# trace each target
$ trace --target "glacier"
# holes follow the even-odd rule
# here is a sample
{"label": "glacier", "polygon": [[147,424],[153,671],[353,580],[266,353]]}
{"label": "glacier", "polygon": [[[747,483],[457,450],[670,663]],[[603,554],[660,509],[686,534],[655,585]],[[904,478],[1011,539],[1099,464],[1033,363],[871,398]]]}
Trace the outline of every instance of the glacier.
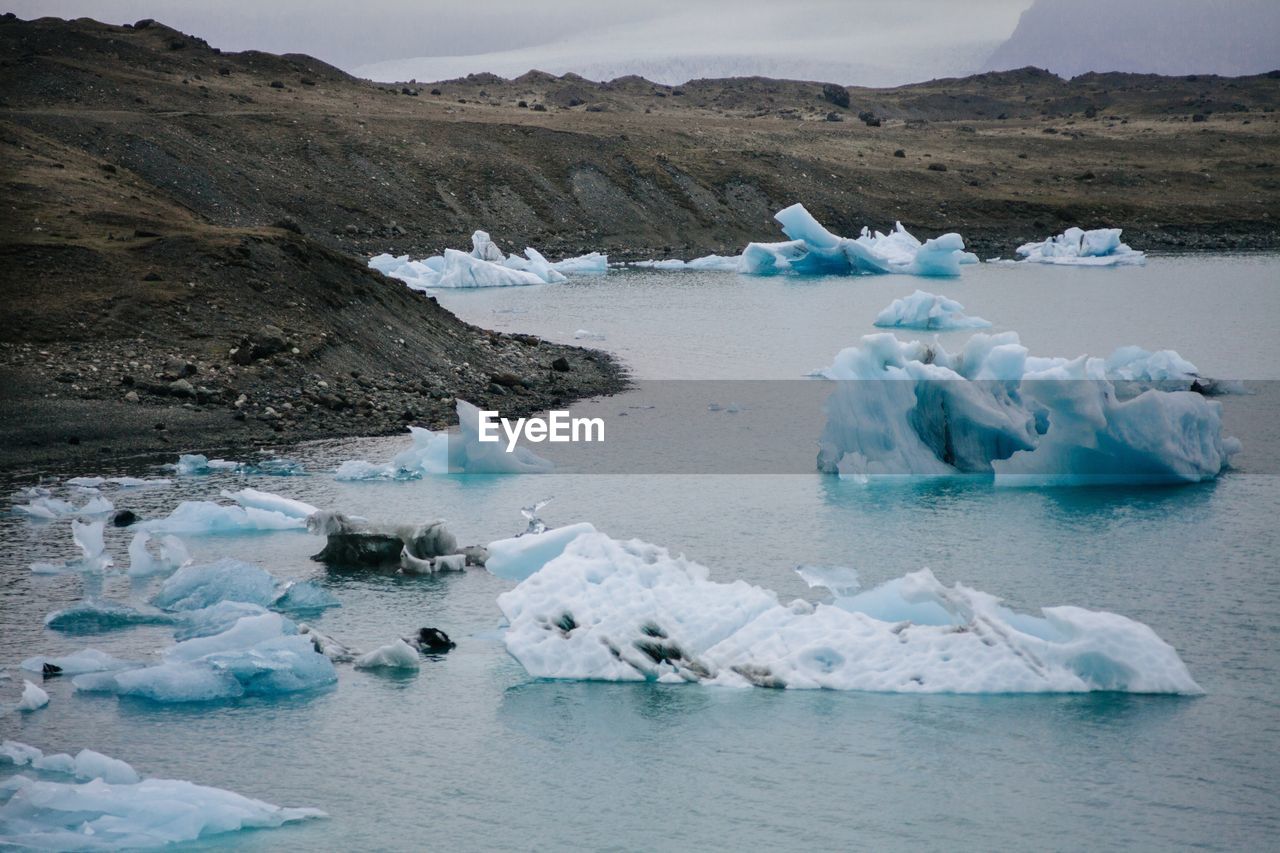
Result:
{"label": "glacier", "polygon": [[497,600],[508,626],[503,638],[507,649],[532,677],[616,681],[692,682],[713,685],[919,693],[1016,693],[1113,691],[1194,695],[1202,692],[1173,648],[1147,626],[1120,615],[1068,606],[1042,608],[1039,616],[1012,612],[995,596],[957,584],[946,586],[925,568],[859,595],[839,595],[832,603],[781,602],[773,592],[741,581],[713,582],[706,567],[641,540],[617,541],[600,532],[585,532],[573,539],[563,551]]}
{"label": "glacier", "polygon": [[1095,229],[1086,231],[1077,227],[1071,227],[1062,233],[1039,242],[1029,242],[1018,247],[1016,252],[1024,262],[1059,265],[1094,266],[1144,265],[1146,260],[1144,253],[1133,249],[1121,242],[1122,229],[1116,228]]}
{"label": "glacier", "polygon": [[819,441],[818,470],[863,480],[873,477],[984,475],[1008,485],[1069,485],[1197,482],[1215,478],[1240,448],[1238,440],[1222,435],[1221,404],[1191,390],[1166,390],[1162,382],[1134,380],[1183,372],[1183,383],[1196,374],[1195,367],[1170,350],[1142,355],[1126,348],[1110,360],[1081,356],[1074,359],[1031,357],[1014,331],[995,335],[975,334],[954,356],[937,343],[901,342],[889,332],[863,337],[860,346],[843,349],[830,366],[814,374],[837,382],[825,405],[827,421]]}
{"label": "glacier", "polygon": [[410,447],[395,456],[390,463],[381,464],[360,460],[346,460],[335,471],[335,479],[346,481],[375,480],[413,480],[429,474],[460,473],[545,473],[554,469],[554,463],[519,445],[511,452],[507,452],[505,442],[480,442],[479,437],[479,408],[459,397],[455,408],[459,423],[458,432],[434,431],[418,427],[409,427],[412,443]]}
{"label": "glacier", "polygon": [[408,255],[394,256],[384,253],[370,259],[367,266],[389,277],[398,279],[414,290],[515,286],[562,283],[568,275],[597,275],[606,273],[608,268],[607,256],[596,252],[551,263],[535,249],[526,247],[524,257],[504,254],[485,231],[476,230],[472,236],[473,247],[470,253],[447,248],[442,255],[412,261]]}
{"label": "glacier", "polygon": [[819,223],[801,204],[797,203],[776,213],[775,217],[790,240],[776,243],[749,243],[741,257],[740,271],[752,275],[769,275],[782,273],[844,275],[899,273],[931,277],[959,276],[963,265],[979,262],[976,256],[964,250],[963,240],[959,234],[948,233],[921,243],[898,222],[889,234],[863,229],[859,237],[850,239],[834,235]]}
{"label": "glacier", "polygon": [[185,781],[143,778],[126,762],[84,748],[73,758],[66,754],[45,755],[41,749],[6,740],[0,748],[0,767],[5,761],[16,767],[28,767],[44,776],[67,776],[76,781],[36,778],[20,773],[0,782],[0,846],[65,850],[107,850],[161,847],[247,829],[273,828],[300,821],[328,816],[314,808],[283,808],[227,791]]}
{"label": "glacier", "polygon": [[990,321],[964,314],[964,306],[953,299],[919,290],[908,296],[897,299],[879,313],[874,322],[875,326],[883,327],[941,331],[987,327],[991,325]]}

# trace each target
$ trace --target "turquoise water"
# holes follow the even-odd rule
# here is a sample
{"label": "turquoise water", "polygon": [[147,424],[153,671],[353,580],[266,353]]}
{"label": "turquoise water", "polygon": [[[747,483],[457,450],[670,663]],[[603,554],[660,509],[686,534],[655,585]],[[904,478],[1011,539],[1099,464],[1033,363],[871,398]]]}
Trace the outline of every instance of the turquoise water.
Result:
{"label": "turquoise water", "polygon": [[[437,477],[410,483],[339,483],[321,472],[348,458],[386,459],[405,442],[394,438],[309,445],[296,450],[313,475],[297,478],[193,477],[174,489],[131,493],[116,503],[149,515],[241,483],[384,520],[445,517],[463,542],[487,542],[523,528],[518,507],[554,495],[543,515],[554,525],[587,519],[611,535],[656,541],[709,566],[717,580],[741,578],[789,597],[820,598],[791,572],[800,563],[853,565],[867,586],[926,565],[940,577],[1003,596],[1019,610],[1061,603],[1114,611],[1144,622],[1178,649],[1205,696],[918,696],[533,681],[502,649],[495,597],[511,585],[480,571],[435,578],[328,572],[308,558],[323,542],[300,532],[187,539],[197,559],[226,555],[257,561],[279,576],[315,578],[343,602],[315,622],[328,633],[367,650],[426,624],[447,630],[459,647],[408,677],[340,669],[336,688],[316,695],[176,708],[75,692],[65,679],[45,683],[53,702],[39,713],[0,717],[0,734],[55,751],[86,746],[130,761],[144,775],[190,779],[282,804],[322,807],[329,821],[220,839],[210,846],[283,849],[739,849],[749,844],[791,849],[914,848],[932,849],[1263,848],[1280,832],[1280,680],[1279,478],[1264,472],[1267,448],[1249,448],[1256,461],[1211,483],[1180,488],[1000,489],[974,482],[865,487],[815,475],[582,475]],[[442,302],[472,321],[569,339],[578,327],[596,331],[646,378],[796,377],[858,339],[883,304],[920,286],[961,300],[970,312],[1018,329],[1037,355],[1105,354],[1124,343],[1171,347],[1216,375],[1274,379],[1271,329],[1280,310],[1277,257],[1156,258],[1143,270],[1097,271],[979,268],[957,283],[910,280],[751,280],[723,275],[628,273],[552,287],[443,295]],[[145,656],[171,641],[166,630],[146,628],[86,638],[66,637],[42,629],[43,615],[81,597],[78,578],[33,576],[28,563],[66,554],[66,532],[0,517],[0,666],[92,645],[122,657]],[[107,584],[113,598],[147,595],[118,577]],[[111,546],[121,559],[126,536],[112,532]]]}

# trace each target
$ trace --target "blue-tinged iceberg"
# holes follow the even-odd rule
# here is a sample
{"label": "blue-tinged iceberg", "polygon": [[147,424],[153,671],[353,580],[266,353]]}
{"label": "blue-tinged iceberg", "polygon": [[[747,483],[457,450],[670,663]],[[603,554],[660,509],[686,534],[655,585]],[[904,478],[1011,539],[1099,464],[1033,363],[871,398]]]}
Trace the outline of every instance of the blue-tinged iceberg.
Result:
{"label": "blue-tinged iceberg", "polygon": [[137,529],[155,533],[166,533],[188,535],[231,534],[266,531],[305,530],[305,519],[273,509],[263,509],[256,506],[225,505],[210,501],[183,501],[165,518],[148,520],[137,525]]}
{"label": "blue-tinged iceberg", "polygon": [[[826,406],[827,422],[819,441],[818,469],[855,478],[917,476],[994,475],[997,482],[1012,484],[1176,483],[1209,480],[1225,469],[1240,443],[1222,434],[1221,404],[1187,388],[1196,376],[1195,367],[1170,351],[1154,353],[1124,349],[1111,358],[1032,358],[1014,331],[996,335],[976,334],[954,356],[937,343],[903,342],[887,333],[863,337],[860,346],[843,350],[818,375],[837,381]],[[1177,376],[1170,391],[1159,378]]]}
{"label": "blue-tinged iceberg", "polygon": [[1038,615],[1019,614],[1002,605],[997,597],[959,585],[945,586],[927,570],[916,571],[861,595],[839,595],[833,603],[780,602],[775,593],[744,582],[714,583],[705,567],[640,540],[616,541],[597,531],[576,536],[562,552],[497,600],[509,624],[503,639],[508,650],[532,676],[542,678],[699,683],[735,687],[811,688],[919,693],[1125,692],[1195,694],[1202,692],[1175,651],[1147,626],[1120,615],[1068,606],[1043,608]]}
{"label": "blue-tinged iceberg", "polygon": [[241,830],[273,828],[300,821],[327,816],[314,808],[283,808],[225,790],[174,780],[142,778],[128,763],[85,748],[73,758],[67,754],[45,755],[41,749],[6,740],[0,747],[0,764],[29,769],[40,778],[18,773],[0,783],[0,843],[22,848],[58,850],[111,850],[161,847]]}
{"label": "blue-tinged iceberg", "polygon": [[962,265],[978,262],[977,256],[965,251],[960,234],[948,233],[921,243],[898,222],[891,233],[872,232],[865,228],[858,238],[839,237],[822,226],[802,205],[797,203],[778,212],[775,216],[790,241],[775,243],[751,243],[744,250],[740,267],[742,272],[759,276],[783,273],[845,275],[898,273],[925,276],[959,276]]}
{"label": "blue-tinged iceberg", "polygon": [[524,256],[506,256],[485,231],[475,231],[472,236],[473,249],[470,253],[447,248],[442,255],[412,261],[408,255],[394,256],[384,253],[370,259],[369,266],[387,276],[401,280],[412,289],[422,291],[440,288],[496,287],[559,283],[566,281],[566,275],[597,275],[607,272],[608,264],[607,256],[597,252],[552,263],[535,249],[526,248]]}
{"label": "blue-tinged iceberg", "polygon": [[554,469],[554,463],[519,445],[508,453],[506,440],[491,442],[480,442],[480,410],[469,402],[458,399],[455,406],[460,425],[456,434],[410,426],[411,446],[395,456],[389,463],[372,463],[365,460],[349,460],[341,463],[335,472],[335,479],[348,481],[375,480],[413,480],[428,474],[463,473],[545,473]]}
{"label": "blue-tinged iceberg", "polygon": [[1121,242],[1122,228],[1105,228],[1086,231],[1073,226],[1061,234],[1039,242],[1029,242],[1017,248],[1016,252],[1025,262],[1059,265],[1094,266],[1143,265],[1146,260],[1144,253],[1133,249]]}
{"label": "blue-tinged iceberg", "polygon": [[883,327],[938,331],[987,327],[991,325],[990,321],[964,314],[964,307],[958,302],[943,296],[918,290],[904,298],[896,299],[877,316],[874,325]]}

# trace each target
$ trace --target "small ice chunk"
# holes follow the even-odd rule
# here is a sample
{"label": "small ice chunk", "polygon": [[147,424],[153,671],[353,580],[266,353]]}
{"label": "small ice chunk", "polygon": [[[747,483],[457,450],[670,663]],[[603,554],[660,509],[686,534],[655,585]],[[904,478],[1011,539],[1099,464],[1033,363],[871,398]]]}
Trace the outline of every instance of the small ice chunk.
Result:
{"label": "small ice chunk", "polygon": [[127,574],[133,577],[141,577],[174,571],[190,563],[191,558],[184,544],[175,536],[167,535],[159,538],[160,557],[154,556],[148,547],[153,535],[145,530],[140,530],[134,536],[128,548],[130,563]]}
{"label": "small ice chunk", "polygon": [[55,574],[67,572],[101,572],[114,564],[112,558],[106,554],[104,539],[105,522],[101,521],[83,523],[77,520],[72,520],[71,525],[73,540],[81,552],[81,558],[66,560],[62,564],[44,563],[36,563],[31,566],[33,572],[39,574]]}
{"label": "small ice chunk", "polygon": [[66,481],[67,485],[78,487],[91,489],[100,487],[106,482],[105,478],[98,476],[81,476],[71,478]]}
{"label": "small ice chunk", "polygon": [[338,599],[330,593],[311,581],[288,581],[282,585],[272,606],[277,609],[292,611],[311,611],[340,606]]}
{"label": "small ice chunk", "polygon": [[948,330],[985,327],[990,326],[990,322],[978,317],[971,317],[964,314],[963,305],[944,296],[918,290],[904,298],[896,299],[877,316],[874,326],[943,331]]}
{"label": "small ice chunk", "polygon": [[204,475],[221,471],[239,471],[242,466],[238,463],[229,460],[217,459],[210,460],[204,454],[182,454],[175,465],[170,466],[179,475]]}
{"label": "small ice chunk", "polygon": [[418,652],[402,640],[397,640],[392,643],[380,647],[355,659],[354,666],[360,669],[377,669],[382,668],[395,669],[416,670],[420,669],[420,660]]}
{"label": "small ice chunk", "polygon": [[261,567],[230,558],[224,558],[210,564],[191,565],[180,569],[166,580],[151,601],[157,606],[169,610],[195,610],[212,606],[226,600],[240,601],[267,607],[275,601],[277,594],[275,578]]}
{"label": "small ice chunk", "polygon": [[190,535],[229,534],[263,531],[300,530],[305,528],[305,519],[285,514],[278,511],[250,507],[222,505],[211,501],[182,501],[167,517],[143,522],[137,528],[148,531]]}
{"label": "small ice chunk", "polygon": [[49,696],[45,691],[31,681],[24,679],[24,689],[17,706],[20,711],[29,712],[45,707],[49,702]]}
{"label": "small ice chunk", "polygon": [[139,478],[126,476],[109,478],[106,481],[123,489],[158,488],[167,487],[172,485],[173,481],[167,478]]}
{"label": "small ice chunk", "polygon": [[577,329],[573,334],[574,339],[579,340],[585,340],[602,341],[606,339],[605,335],[585,329]]}
{"label": "small ice chunk", "polygon": [[332,637],[305,623],[301,623],[297,626],[299,634],[305,636],[311,640],[316,651],[335,662],[351,662],[360,654],[358,650],[348,647],[337,641]]}

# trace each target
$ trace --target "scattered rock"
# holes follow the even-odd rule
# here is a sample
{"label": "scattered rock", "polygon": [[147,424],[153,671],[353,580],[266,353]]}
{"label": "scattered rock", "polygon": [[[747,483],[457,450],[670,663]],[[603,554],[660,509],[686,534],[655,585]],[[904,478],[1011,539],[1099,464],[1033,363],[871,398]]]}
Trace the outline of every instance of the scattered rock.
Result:
{"label": "scattered rock", "polygon": [[112,524],[116,527],[127,527],[137,522],[139,517],[132,511],[127,509],[116,511],[112,517]]}
{"label": "scattered rock", "polygon": [[906,158],[906,153],[904,149],[896,149],[893,153],[894,158]]}
{"label": "scattered rock", "polygon": [[285,84],[281,81],[275,80],[270,82],[270,87],[274,89],[285,89]]}
{"label": "scattered rock", "polygon": [[935,162],[928,164],[927,169],[931,171],[944,172],[948,171],[948,167],[944,164]]}
{"label": "scattered rock", "polygon": [[570,364],[566,358],[562,357],[557,357],[551,364],[552,369],[558,372],[569,372],[571,368]]}
{"label": "scattered rock", "polygon": [[841,108],[849,108],[850,104],[850,98],[848,90],[843,86],[832,84],[824,84],[822,88],[822,97],[827,101]]}

